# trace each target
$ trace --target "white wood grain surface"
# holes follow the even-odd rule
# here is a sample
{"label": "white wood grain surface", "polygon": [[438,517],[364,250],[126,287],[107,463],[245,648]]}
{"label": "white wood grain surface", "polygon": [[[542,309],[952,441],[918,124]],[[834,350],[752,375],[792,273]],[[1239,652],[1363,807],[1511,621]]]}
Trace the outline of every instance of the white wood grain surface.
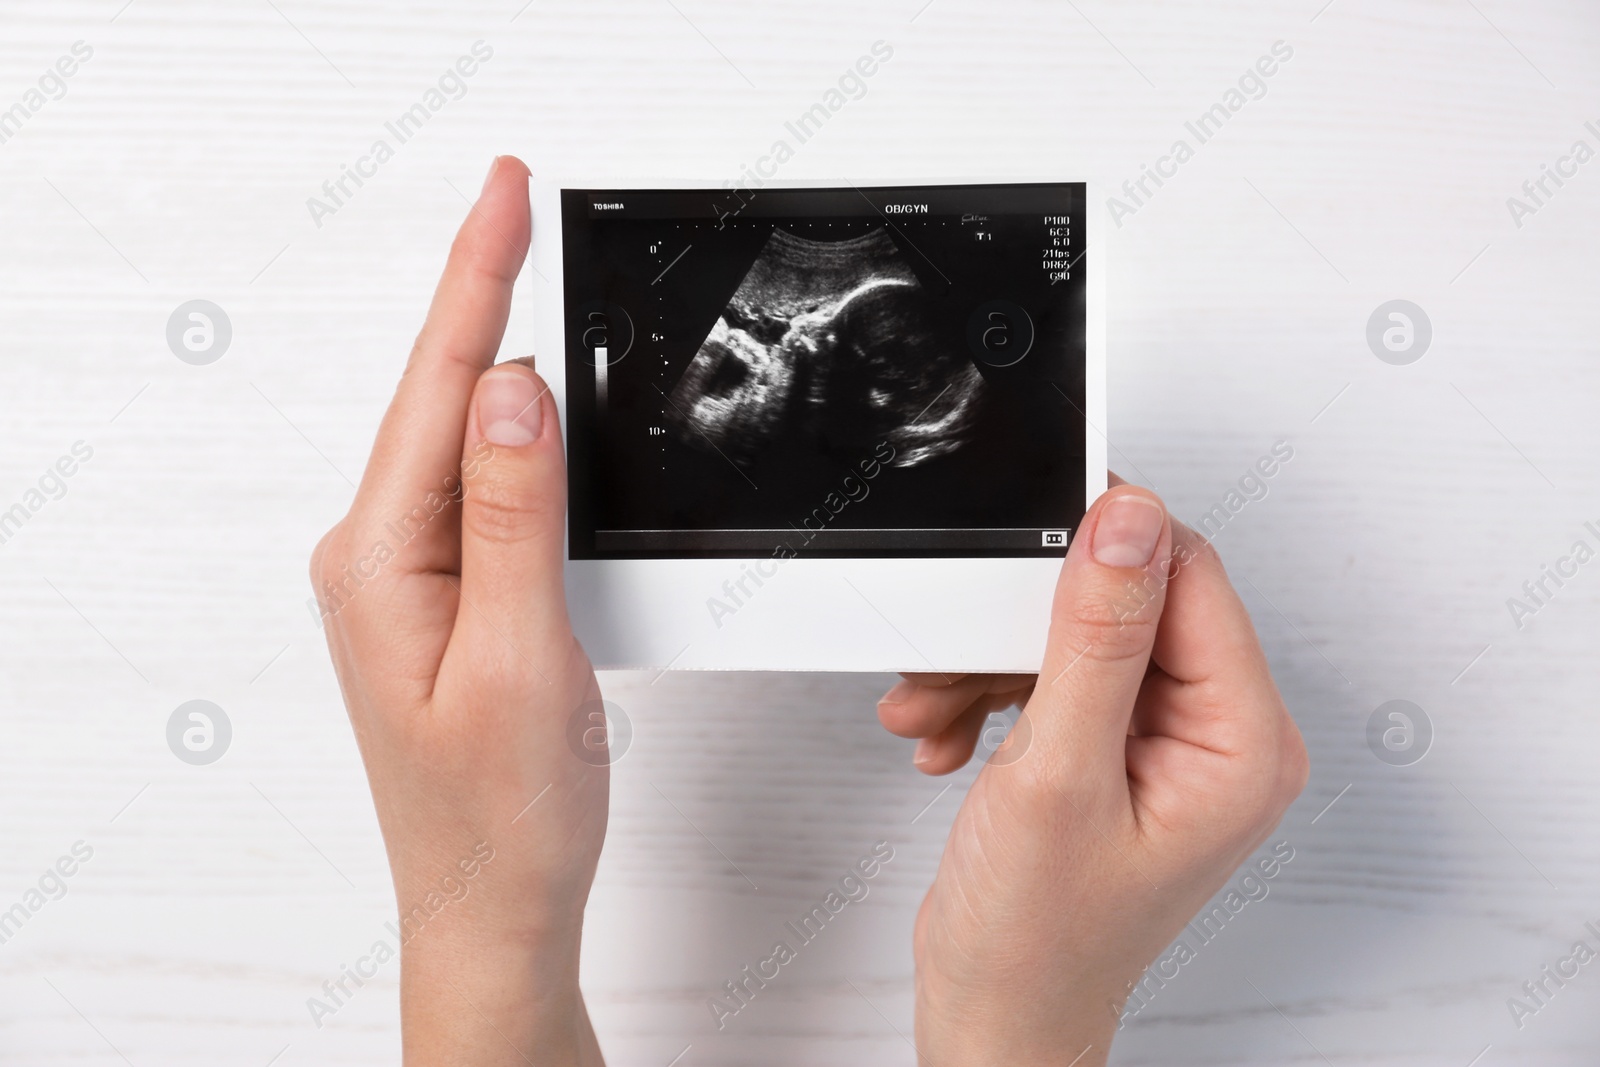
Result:
{"label": "white wood grain surface", "polygon": [[[895,56],[787,167],[789,177],[841,178],[860,172],[1138,175],[1278,39],[1294,58],[1110,239],[1110,437],[1116,469],[1161,491],[1179,516],[1199,516],[1278,440],[1296,455],[1219,537],[1314,756],[1312,784],[1279,833],[1297,852],[1279,880],[1127,1027],[1114,1058],[1121,1064],[1593,1064],[1600,1055],[1600,965],[1585,969],[1518,1030],[1505,1002],[1600,920],[1600,726],[1595,725],[1600,563],[1589,564],[1519,631],[1504,604],[1600,518],[1596,279],[1600,162],[1588,163],[1519,229],[1505,203],[1600,120],[1600,12],[1583,0],[1299,0],[1287,3],[672,0],[359,3],[298,0],[9,0],[0,11],[0,109],[10,108],[79,39],[95,54],[0,152],[0,511],[80,439],[95,455],[0,552],[0,910],[81,838],[95,856],[0,951],[0,1062],[11,1064],[378,1064],[397,1060],[396,982],[388,969],[319,1030],[304,1002],[379,936],[394,908],[371,804],[321,639],[304,609],[308,549],[345,507],[454,229],[492,154],[515,150],[535,166],[671,177],[733,177],[879,38]],[[594,1021],[613,1065],[912,1063],[909,930],[970,772],[930,783],[872,714],[882,677],[674,675],[603,679],[638,731],[616,774],[610,835],[590,913],[584,975]],[[877,838],[898,851],[874,887],[720,1034],[704,1002]],[[336,215],[315,226],[304,204],[479,38],[494,59]],[[1434,323],[1433,348],[1411,367],[1381,364],[1364,342],[1368,314],[1392,297],[1418,302]],[[196,696],[224,706],[236,733],[221,763],[190,768],[166,750],[166,717]],[[1367,716],[1394,697],[1418,702],[1437,730],[1426,760],[1394,769],[1367,750]],[[227,309],[233,347],[211,367],[180,364],[163,341],[172,308],[201,296]],[[531,335],[524,300],[506,346],[521,355]]]}

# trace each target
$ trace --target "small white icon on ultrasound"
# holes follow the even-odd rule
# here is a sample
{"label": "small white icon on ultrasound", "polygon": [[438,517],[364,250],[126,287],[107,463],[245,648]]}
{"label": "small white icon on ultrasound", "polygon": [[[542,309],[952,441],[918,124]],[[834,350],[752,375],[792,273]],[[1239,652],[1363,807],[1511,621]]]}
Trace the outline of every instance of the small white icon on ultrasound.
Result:
{"label": "small white icon on ultrasound", "polygon": [[1047,547],[1059,547],[1065,545],[1067,541],[1067,531],[1042,531],[1042,546]]}

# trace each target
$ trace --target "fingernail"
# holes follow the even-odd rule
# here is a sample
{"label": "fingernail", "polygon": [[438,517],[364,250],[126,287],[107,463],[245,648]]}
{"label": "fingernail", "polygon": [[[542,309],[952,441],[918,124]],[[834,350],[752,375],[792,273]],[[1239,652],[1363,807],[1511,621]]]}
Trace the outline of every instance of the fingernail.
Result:
{"label": "fingernail", "polygon": [[478,421],[484,436],[491,444],[510,447],[528,445],[539,437],[542,425],[541,395],[536,381],[522,372],[507,370],[487,374],[478,386]]}
{"label": "fingernail", "polygon": [[499,167],[502,157],[497,155],[492,161],[484,182],[483,190],[487,190],[493,179],[495,174]]}
{"label": "fingernail", "polygon": [[937,746],[933,738],[922,738],[917,745],[913,757],[913,764],[920,766],[932,762],[936,756]]}
{"label": "fingernail", "polygon": [[902,704],[909,697],[916,688],[915,684],[908,680],[902,680],[894,685],[880,700],[879,704]]}
{"label": "fingernail", "polygon": [[1125,493],[1114,498],[1102,510],[1095,527],[1092,543],[1092,556],[1100,565],[1122,568],[1147,566],[1153,556],[1164,525],[1164,513],[1162,507],[1149,497]]}

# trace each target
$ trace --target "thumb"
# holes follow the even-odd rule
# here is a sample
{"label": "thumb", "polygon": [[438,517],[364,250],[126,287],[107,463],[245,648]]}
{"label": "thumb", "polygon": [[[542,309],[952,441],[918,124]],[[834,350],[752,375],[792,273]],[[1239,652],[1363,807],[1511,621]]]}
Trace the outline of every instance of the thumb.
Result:
{"label": "thumb", "polygon": [[453,639],[520,676],[529,665],[545,675],[568,654],[571,639],[563,588],[563,549],[566,484],[561,437],[554,402],[544,381],[526,363],[513,362],[494,366],[480,376],[473,393],[466,431],[461,475],[465,490],[461,515],[461,597]]}
{"label": "thumb", "polygon": [[1075,780],[1125,780],[1125,745],[1133,708],[1147,670],[1165,600],[1171,554],[1171,526],[1163,504],[1152,492],[1133,486],[1120,486],[1103,495],[1091,508],[1064,561],[1054,599],[1045,660],[1029,711],[1036,740],[1044,742]]}

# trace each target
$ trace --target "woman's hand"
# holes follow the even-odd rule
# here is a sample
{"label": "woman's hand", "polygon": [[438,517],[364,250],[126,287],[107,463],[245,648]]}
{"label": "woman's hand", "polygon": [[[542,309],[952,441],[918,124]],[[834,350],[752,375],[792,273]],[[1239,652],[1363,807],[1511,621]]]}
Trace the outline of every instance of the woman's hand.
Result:
{"label": "woman's hand", "polygon": [[1058,583],[1044,668],[1039,676],[911,676],[888,693],[878,711],[888,730],[918,738],[918,766],[942,774],[967,762],[988,712],[1025,700],[1022,718],[976,779],[956,819],[936,879],[916,919],[917,1045],[928,1064],[1102,1065],[1131,983],[1273,829],[1306,782],[1308,763],[1302,740],[1276,689],[1249,619],[1208,542],[1168,519],[1161,501],[1145,490],[1119,485],[1094,504],[1069,550]]}
{"label": "woman's hand", "polygon": [[569,743],[569,724],[599,709],[594,671],[569,626],[562,579],[565,470],[555,404],[529,361],[493,366],[530,236],[527,168],[513,157],[500,157],[456,239],[430,311],[386,416],[350,512],[321,540],[311,569],[342,691],[368,773],[394,879],[400,914],[403,1039],[407,1064],[600,1063],[577,982],[581,924],[607,821],[608,777],[605,758],[581,759]]}

